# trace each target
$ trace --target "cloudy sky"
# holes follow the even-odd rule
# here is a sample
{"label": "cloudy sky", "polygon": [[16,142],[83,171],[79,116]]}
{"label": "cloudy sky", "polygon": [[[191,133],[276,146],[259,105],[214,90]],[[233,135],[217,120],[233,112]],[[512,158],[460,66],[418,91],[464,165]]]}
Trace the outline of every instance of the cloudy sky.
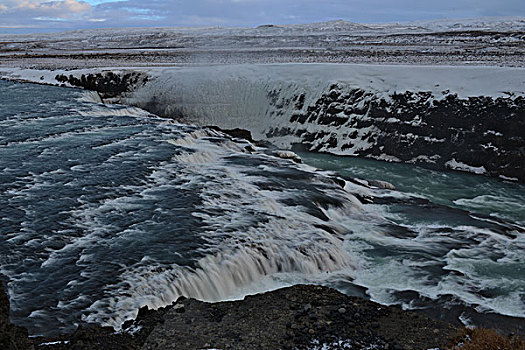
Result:
{"label": "cloudy sky", "polygon": [[254,26],[262,24],[282,24],[301,23],[340,19],[362,23],[406,21],[426,19],[455,18],[491,16],[525,16],[525,0],[357,0],[0,0],[0,32],[10,33],[103,27],[144,26],[198,26],[207,25]]}

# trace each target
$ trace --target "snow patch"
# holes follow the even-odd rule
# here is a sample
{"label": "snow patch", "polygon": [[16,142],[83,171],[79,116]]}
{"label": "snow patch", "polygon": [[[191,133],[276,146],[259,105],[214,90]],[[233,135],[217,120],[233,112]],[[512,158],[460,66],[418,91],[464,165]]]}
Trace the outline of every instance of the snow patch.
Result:
{"label": "snow patch", "polygon": [[378,155],[380,156],[370,155],[369,157],[374,159],[379,160],[390,162],[402,162],[402,160],[394,156],[386,154],[382,153],[384,154]]}
{"label": "snow patch", "polygon": [[436,162],[440,157],[439,155],[434,155],[430,156],[424,155],[420,155],[418,156],[413,158],[408,161],[407,162],[407,163],[412,164],[414,164],[418,162],[423,162],[435,164]]}
{"label": "snow patch", "polygon": [[481,175],[482,174],[486,174],[487,172],[484,166],[476,167],[465,164],[461,162],[459,162],[454,159],[447,161],[445,164],[446,167],[453,170],[459,170]]}
{"label": "snow patch", "polygon": [[300,157],[295,153],[291,151],[279,150],[274,153],[279,157],[285,159],[289,159],[295,161],[293,162],[301,163],[302,161]]}
{"label": "snow patch", "polygon": [[53,342],[48,342],[37,344],[40,346],[50,346],[62,344],[67,344],[70,342],[68,341],[55,341]]}
{"label": "snow patch", "polygon": [[519,179],[514,177],[508,177],[504,175],[499,175],[500,178],[504,180],[511,181],[519,181]]}

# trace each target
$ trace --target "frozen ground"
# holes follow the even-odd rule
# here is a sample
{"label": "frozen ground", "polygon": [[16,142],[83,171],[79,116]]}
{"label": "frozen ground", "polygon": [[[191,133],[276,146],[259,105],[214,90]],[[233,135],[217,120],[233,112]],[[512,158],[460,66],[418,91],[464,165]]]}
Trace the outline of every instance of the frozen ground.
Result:
{"label": "frozen ground", "polygon": [[525,67],[525,18],[511,18],[507,17],[457,21],[453,20],[365,25],[341,21],[286,26],[270,25],[253,28],[228,27],[172,28],[133,28],[86,30],[47,34],[9,35],[0,35],[0,66],[49,69],[130,66],[168,66],[182,64],[280,63],[352,63],[450,65],[488,65]]}

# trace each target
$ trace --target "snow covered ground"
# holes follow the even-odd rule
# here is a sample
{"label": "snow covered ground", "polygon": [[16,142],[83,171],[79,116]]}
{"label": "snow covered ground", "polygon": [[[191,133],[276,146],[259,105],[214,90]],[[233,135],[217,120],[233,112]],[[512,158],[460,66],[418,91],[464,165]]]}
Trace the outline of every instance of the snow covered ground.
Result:
{"label": "snow covered ground", "polygon": [[[452,169],[525,180],[523,165],[523,137],[519,132],[522,124],[525,86],[525,18],[491,18],[456,21],[452,20],[395,24],[359,24],[341,21],[286,26],[268,25],[255,28],[213,27],[201,28],[129,28],[74,31],[62,33],[0,36],[0,77],[49,84],[75,85],[93,89],[93,85],[82,83],[81,77],[109,71],[121,78],[135,74],[141,83],[121,89],[113,101],[140,107],[159,115],[194,124],[248,129],[256,139],[265,139],[282,148],[288,149],[300,145],[307,150],[409,163],[425,163],[441,169]],[[112,86],[122,85],[106,75],[102,80]]]}
{"label": "snow covered ground", "polygon": [[314,62],[392,64],[423,64],[525,66],[525,18],[505,17],[465,20],[450,20],[380,24],[362,24],[340,21],[295,25],[267,25],[254,28],[226,27],[170,28],[128,28],[83,30],[46,34],[0,35],[0,66],[55,69],[60,68],[82,68],[112,66],[170,66],[180,64],[283,63],[310,63]]}

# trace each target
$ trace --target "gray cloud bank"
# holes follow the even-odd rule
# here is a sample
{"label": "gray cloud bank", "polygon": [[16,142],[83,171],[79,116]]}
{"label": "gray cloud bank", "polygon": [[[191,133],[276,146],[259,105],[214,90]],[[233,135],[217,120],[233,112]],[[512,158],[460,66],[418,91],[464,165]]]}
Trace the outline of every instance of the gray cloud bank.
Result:
{"label": "gray cloud bank", "polygon": [[9,33],[106,27],[175,26],[254,26],[262,24],[288,24],[314,22],[338,19],[363,23],[407,21],[429,19],[495,16],[525,16],[525,6],[522,0],[504,0],[499,2],[486,0],[443,0],[439,1],[411,0],[392,1],[382,0],[329,0],[325,1],[301,0],[128,0],[0,0],[0,32]]}

